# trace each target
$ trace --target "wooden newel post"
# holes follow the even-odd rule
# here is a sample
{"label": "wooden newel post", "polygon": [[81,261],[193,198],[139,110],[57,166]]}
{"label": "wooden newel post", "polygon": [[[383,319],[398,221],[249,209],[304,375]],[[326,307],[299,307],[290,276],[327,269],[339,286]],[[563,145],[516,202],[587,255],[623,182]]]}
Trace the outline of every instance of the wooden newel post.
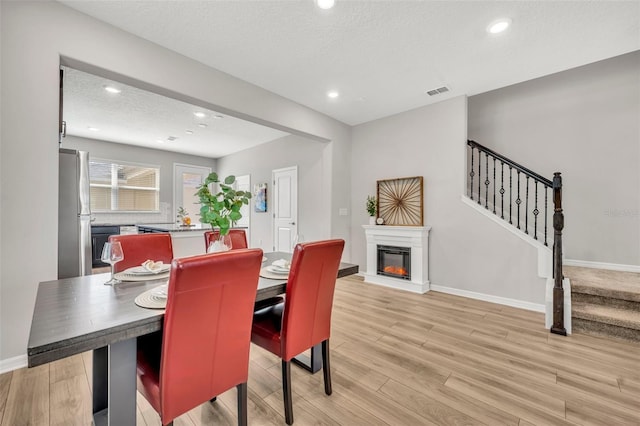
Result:
{"label": "wooden newel post", "polygon": [[566,330],[564,326],[564,294],[563,283],[562,260],[563,256],[562,251],[562,232],[564,225],[564,217],[562,207],[562,179],[559,172],[555,172],[553,180],[554,213],[553,217],[554,237],[554,279],[555,279],[553,291],[553,324],[550,331],[555,334],[566,335]]}

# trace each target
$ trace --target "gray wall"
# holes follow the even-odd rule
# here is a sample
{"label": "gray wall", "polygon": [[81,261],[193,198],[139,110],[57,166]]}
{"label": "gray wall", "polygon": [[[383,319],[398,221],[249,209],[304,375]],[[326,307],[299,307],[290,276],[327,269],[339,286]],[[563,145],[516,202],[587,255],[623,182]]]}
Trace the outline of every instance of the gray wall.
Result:
{"label": "gray wall", "polygon": [[[292,135],[284,137],[272,142],[219,159],[218,170],[222,176],[251,174],[251,187],[256,183],[267,183],[267,194],[268,200],[266,213],[259,213],[255,212],[251,201],[251,246],[269,250],[273,250],[273,197],[272,170],[292,166],[298,166],[298,232],[303,235],[306,241],[330,238],[329,229],[323,226],[322,211],[318,207],[319,200],[318,196],[329,180],[326,175],[325,159],[322,154],[330,147],[327,143],[318,142]],[[347,251],[343,258],[349,258]]]}
{"label": "gray wall", "polygon": [[141,147],[72,136],[67,136],[63,141],[60,147],[88,151],[91,158],[130,162],[160,167],[160,213],[140,213],[136,214],[128,213],[106,213],[93,213],[97,223],[105,222],[114,223],[129,223],[133,218],[136,223],[147,222],[176,221],[173,203],[174,183],[174,163],[207,167],[214,171],[217,163],[215,159]]}
{"label": "gray wall", "polygon": [[555,171],[561,171],[564,183],[563,200],[565,219],[564,252],[567,259],[634,265],[640,265],[640,51],[478,95],[469,98],[468,137],[551,179]]}
{"label": "gray wall", "polygon": [[[328,180],[319,191],[320,228],[333,236],[348,239],[348,220],[338,216],[338,207],[349,205],[349,189],[331,192],[333,187],[348,180],[349,169],[339,165],[350,161],[350,128],[342,123],[291,101],[89,17],[56,2],[4,2],[0,3],[1,76],[0,191],[0,366],[24,361],[38,282],[55,279],[57,268],[57,249],[58,115],[59,67],[61,63],[83,70],[226,114],[278,128],[292,134],[303,134],[315,139],[329,141],[328,149],[323,152],[323,166]],[[20,177],[20,185],[16,185],[16,176]]]}
{"label": "gray wall", "polygon": [[365,206],[366,195],[376,194],[376,180],[423,175],[425,224],[432,227],[429,242],[429,277],[431,284],[538,304],[543,304],[545,283],[537,277],[537,251],[521,239],[462,203],[461,196],[464,192],[467,103],[464,96],[356,126],[353,130],[352,167],[352,261],[365,267],[366,261],[366,248],[363,224],[369,224]]}

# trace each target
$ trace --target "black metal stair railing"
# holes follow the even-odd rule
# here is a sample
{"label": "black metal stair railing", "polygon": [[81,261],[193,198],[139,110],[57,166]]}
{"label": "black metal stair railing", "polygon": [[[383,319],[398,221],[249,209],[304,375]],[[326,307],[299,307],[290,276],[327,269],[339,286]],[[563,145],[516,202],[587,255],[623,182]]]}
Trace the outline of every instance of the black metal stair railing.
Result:
{"label": "black metal stair railing", "polygon": [[[468,190],[470,198],[519,229],[548,246],[548,224],[551,213],[548,206],[549,191],[553,190],[553,182],[501,155],[473,141],[468,141],[470,165]],[[545,205],[541,206],[543,197]],[[544,219],[540,219],[541,212]],[[505,183],[505,172],[507,180]]]}
{"label": "black metal stair railing", "polygon": [[[550,332],[566,335],[564,324],[564,298],[562,286],[562,231],[564,224],[561,193],[562,183],[560,173],[554,173],[553,181],[548,179],[472,140],[468,140],[468,164],[469,176],[467,189],[469,197],[485,208],[530,236],[548,246],[548,222],[552,217],[554,227],[553,262],[554,285],[553,298],[553,325]],[[553,214],[549,209],[548,203],[550,190],[553,197],[554,205]],[[543,218],[543,224],[539,224],[541,213]]]}

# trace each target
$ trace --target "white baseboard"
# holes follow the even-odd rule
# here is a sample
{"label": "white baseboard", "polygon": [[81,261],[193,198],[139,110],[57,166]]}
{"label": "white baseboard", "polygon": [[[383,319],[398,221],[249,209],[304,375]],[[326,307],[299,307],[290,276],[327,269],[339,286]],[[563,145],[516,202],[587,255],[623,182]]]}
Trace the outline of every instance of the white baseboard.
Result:
{"label": "white baseboard", "polygon": [[590,268],[610,270],[628,272],[633,272],[640,273],[640,265],[631,265],[589,261],[569,259],[564,259],[562,264],[569,266],[583,267]]}
{"label": "white baseboard", "polygon": [[431,284],[431,290],[445,293],[494,303],[532,311],[545,313],[545,304],[539,304],[513,299],[503,297],[484,294],[470,291],[447,287]]}
{"label": "white baseboard", "polygon": [[0,374],[15,370],[20,368],[27,367],[28,363],[27,362],[27,354],[22,355],[11,358],[0,360]]}

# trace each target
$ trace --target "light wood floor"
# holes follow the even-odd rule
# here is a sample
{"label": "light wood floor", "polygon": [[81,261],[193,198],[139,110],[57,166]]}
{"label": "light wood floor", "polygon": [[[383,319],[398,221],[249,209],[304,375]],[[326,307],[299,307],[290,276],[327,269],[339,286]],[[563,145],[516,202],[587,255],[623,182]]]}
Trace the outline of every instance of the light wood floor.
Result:
{"label": "light wood floor", "polygon": [[[294,411],[295,425],[499,425],[551,425],[574,424],[613,425],[640,425],[640,345],[580,335],[565,337],[550,334],[543,327],[543,315],[503,306],[434,292],[418,295],[366,284],[356,277],[339,280],[335,297],[331,351],[334,394],[328,397],[323,393],[322,374],[311,375],[293,366]],[[90,352],[36,368],[18,370],[0,376],[0,415],[2,426],[33,425],[91,425]],[[254,425],[284,425],[279,359],[252,345],[249,384],[249,424]],[[206,404],[178,418],[175,425],[236,425],[235,389],[220,396],[215,404]],[[138,396],[138,425],[159,425],[159,418],[145,400]]]}

